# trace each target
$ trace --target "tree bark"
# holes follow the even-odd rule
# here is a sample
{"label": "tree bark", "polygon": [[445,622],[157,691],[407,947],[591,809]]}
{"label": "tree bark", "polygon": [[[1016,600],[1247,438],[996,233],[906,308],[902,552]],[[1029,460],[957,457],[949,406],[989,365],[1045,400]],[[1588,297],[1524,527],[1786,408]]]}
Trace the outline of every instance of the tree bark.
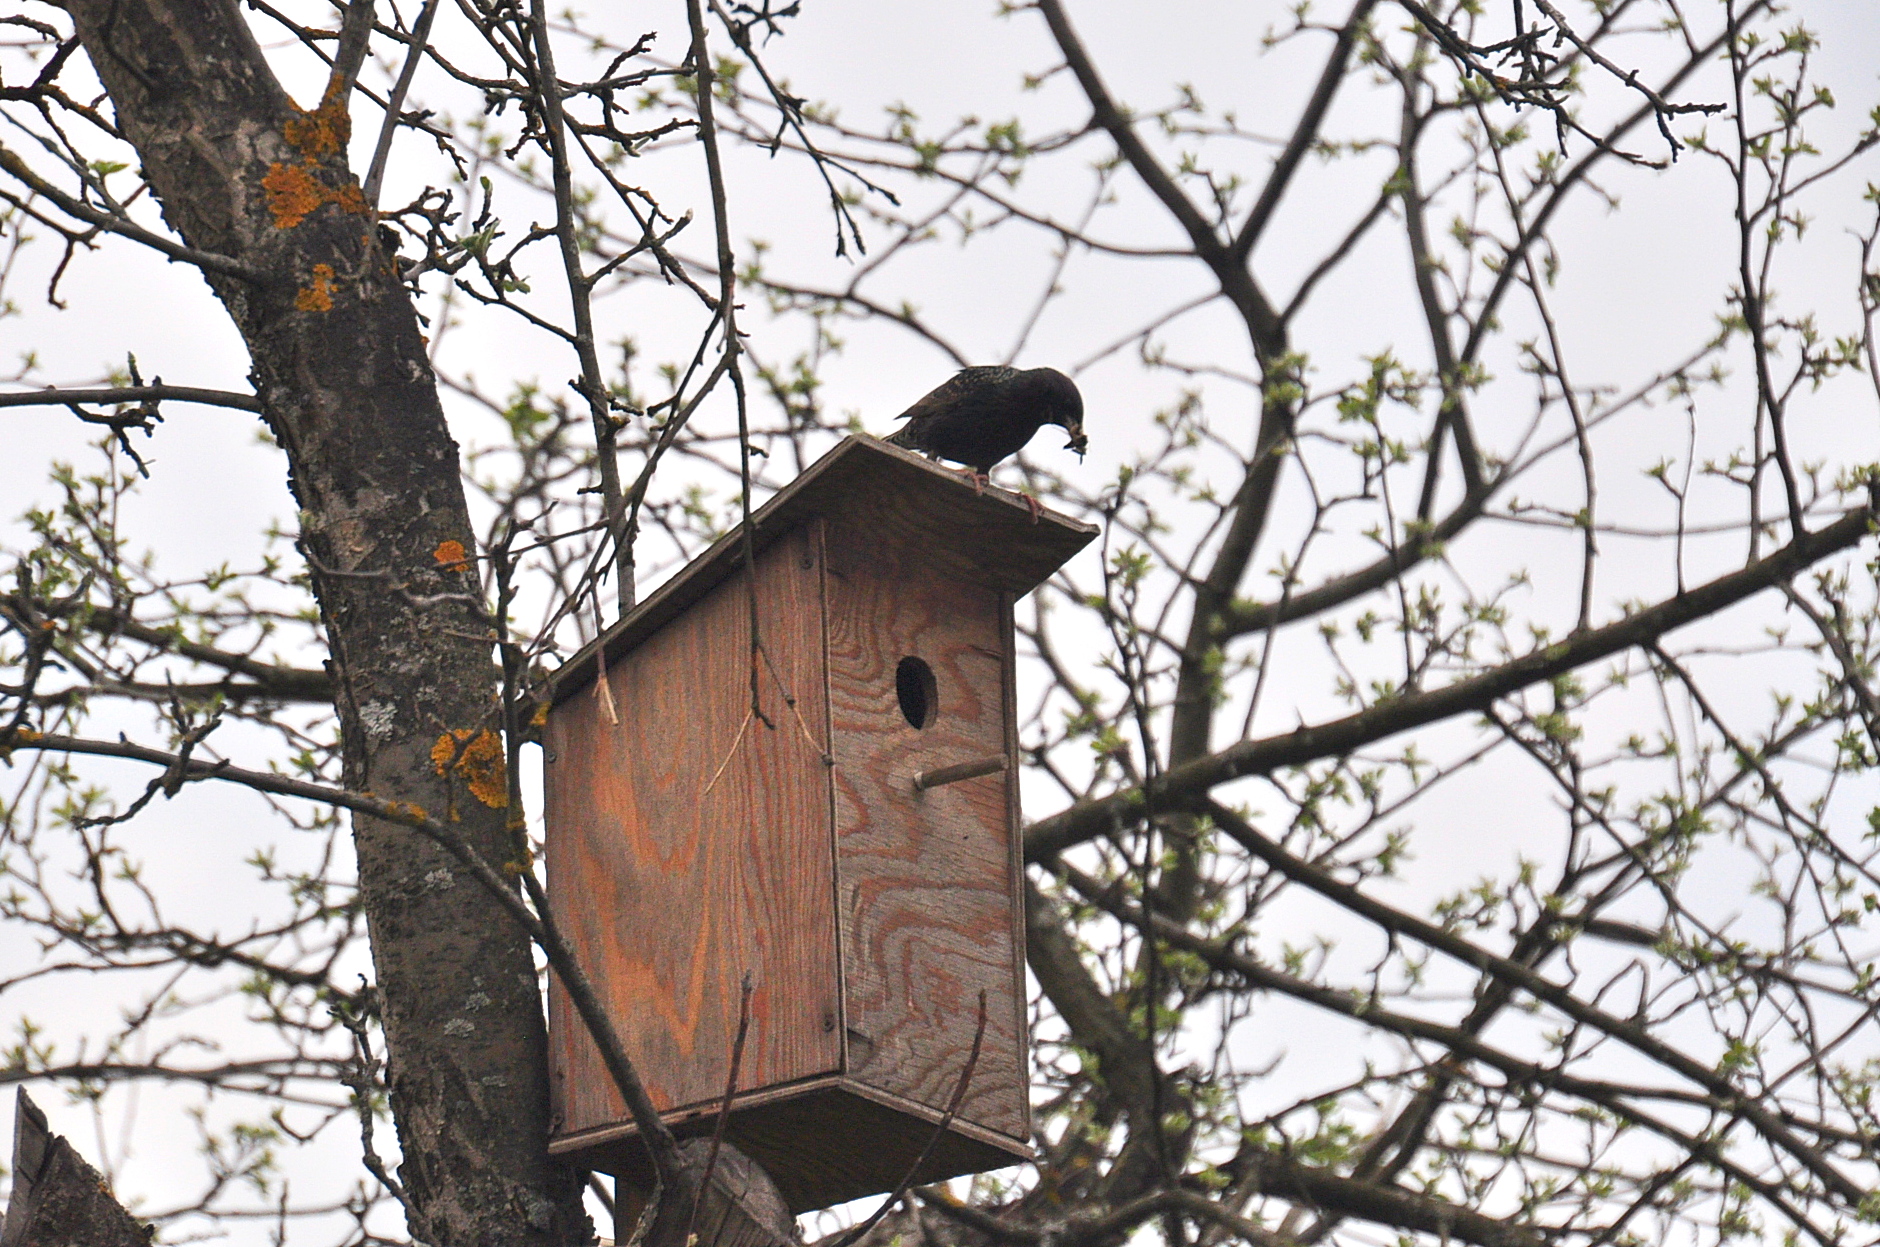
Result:
{"label": "tree bark", "polygon": [[[500,745],[493,733],[494,665],[469,553],[475,550],[458,464],[414,312],[346,160],[348,83],[340,72],[315,110],[300,109],[282,88],[233,0],[68,0],[66,6],[169,223],[191,246],[238,262],[204,274],[246,341],[265,421],[287,455],[304,552],[326,629],[347,786],[447,814],[493,863],[517,861],[521,842],[509,825]],[[521,930],[437,849],[393,825],[354,819],[360,885],[381,995],[410,1232],[421,1241],[453,1247],[586,1242],[591,1236],[574,1180],[547,1157],[546,1046],[531,950]]]}
{"label": "tree bark", "polygon": [[52,1134],[43,1113],[21,1087],[16,1094],[15,1136],[12,1159],[12,1187],[0,1233],[0,1247],[149,1247],[151,1228],[132,1217],[113,1197],[101,1177],[63,1137]]}

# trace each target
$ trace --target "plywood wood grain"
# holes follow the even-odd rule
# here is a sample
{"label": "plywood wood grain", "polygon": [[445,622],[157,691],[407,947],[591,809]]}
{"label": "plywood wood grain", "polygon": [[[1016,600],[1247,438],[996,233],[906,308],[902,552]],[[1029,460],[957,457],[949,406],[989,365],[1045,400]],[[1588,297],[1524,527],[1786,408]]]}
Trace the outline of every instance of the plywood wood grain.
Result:
{"label": "plywood wood grain", "polygon": [[[723,1094],[743,973],[754,975],[753,1023],[740,1075],[744,1087],[769,1086],[839,1070],[841,1045],[830,810],[831,774],[822,754],[828,728],[823,665],[820,526],[812,522],[772,545],[757,561],[760,631],[778,675],[762,671],[763,706],[774,727],[750,718],[747,584],[741,571],[721,581],[678,621],[647,636],[607,674],[620,723],[612,726],[592,690],[557,704],[544,728],[549,887],[560,920],[609,1003],[627,1050],[662,1110],[695,1104]],[[557,1133],[566,1134],[625,1121],[627,1115],[583,1029],[551,985],[551,1039]],[[798,699],[795,712],[784,701],[785,688]]]}
{"label": "plywood wood grain", "polygon": [[[1022,978],[1015,977],[1013,784],[1016,777],[1007,725],[1008,598],[997,588],[960,578],[956,560],[930,557],[932,542],[884,540],[876,526],[848,525],[833,517],[829,523],[828,661],[835,786],[838,900],[844,957],[848,1075],[859,1082],[928,1106],[946,1105],[972,1045],[979,992],[987,992],[988,1026],[980,1059],[961,1113],[966,1119],[1017,1140],[1029,1138]],[[895,667],[906,656],[921,658],[934,670],[939,709],[930,727],[914,728],[902,715],[895,692]],[[1013,763],[1009,770],[916,793],[911,784],[916,772],[1000,754]]]}

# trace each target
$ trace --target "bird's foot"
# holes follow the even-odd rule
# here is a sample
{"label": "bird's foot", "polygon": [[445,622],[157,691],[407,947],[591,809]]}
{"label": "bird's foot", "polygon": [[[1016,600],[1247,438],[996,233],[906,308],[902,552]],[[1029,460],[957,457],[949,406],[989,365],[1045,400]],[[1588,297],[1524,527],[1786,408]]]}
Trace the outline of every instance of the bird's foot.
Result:
{"label": "bird's foot", "polygon": [[971,468],[958,469],[972,486],[976,495],[983,494],[984,490],[990,483],[988,475]]}
{"label": "bird's foot", "polygon": [[1041,504],[1035,497],[1028,493],[1023,493],[1022,496],[1031,515],[1031,520],[1034,525],[1041,523],[1043,508]]}

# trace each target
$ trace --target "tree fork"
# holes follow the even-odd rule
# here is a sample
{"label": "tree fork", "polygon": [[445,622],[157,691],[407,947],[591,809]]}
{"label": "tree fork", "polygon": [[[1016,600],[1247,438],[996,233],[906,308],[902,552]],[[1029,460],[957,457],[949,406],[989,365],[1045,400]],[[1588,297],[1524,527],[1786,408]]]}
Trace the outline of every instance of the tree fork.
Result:
{"label": "tree fork", "polygon": [[[458,465],[412,305],[375,233],[375,219],[347,163],[349,71],[361,49],[342,47],[334,77],[316,109],[301,109],[284,92],[233,0],[68,0],[66,7],[168,222],[193,250],[230,258],[240,269],[203,269],[248,346],[263,417],[288,456],[301,540],[329,640],[347,786],[454,815],[467,841],[493,863],[510,858],[501,784],[462,784],[471,743],[487,730],[497,690],[468,551],[475,547]],[[546,1044],[531,950],[524,932],[435,846],[363,815],[353,820],[361,890],[385,1012],[391,1088],[412,1235],[452,1247],[589,1241],[578,1181],[547,1157]],[[356,2],[346,24],[357,40],[369,26],[369,5]]]}

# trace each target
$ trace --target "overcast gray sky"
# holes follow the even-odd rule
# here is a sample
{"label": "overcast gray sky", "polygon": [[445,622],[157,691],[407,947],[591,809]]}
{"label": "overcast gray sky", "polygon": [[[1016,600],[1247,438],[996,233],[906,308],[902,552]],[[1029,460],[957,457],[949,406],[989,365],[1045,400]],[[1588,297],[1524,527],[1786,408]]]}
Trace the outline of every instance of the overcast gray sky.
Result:
{"label": "overcast gray sky", "polygon": [[[1668,173],[1612,169],[1600,181],[1619,206],[1585,195],[1556,231],[1565,261],[1556,302],[1584,384],[1629,388],[1710,333],[1735,261],[1726,182],[1713,162],[1689,153]],[[1036,15],[997,16],[990,3],[868,3],[863,0],[805,0],[804,13],[767,55],[800,94],[832,103],[850,125],[876,127],[886,107],[904,103],[937,129],[961,113],[987,121],[1023,113],[1028,134],[1078,122],[1087,111],[1063,75],[1028,93],[1021,80],[1056,60]],[[0,370],[29,350],[37,359],[32,384],[90,382],[134,352],[145,378],[245,390],[245,354],[229,322],[194,273],[126,246],[79,258],[59,287],[65,310],[47,308],[42,292],[57,251],[43,244],[24,253],[5,290],[20,314],[0,321]],[[1179,82],[1256,134],[1284,134],[1324,51],[1321,36],[1262,53],[1261,35],[1286,15],[1278,3],[1077,1],[1070,11],[1118,96],[1143,109],[1168,101]],[[269,523],[293,524],[280,454],[258,440],[255,421],[237,412],[172,404],[147,447],[153,478],[140,492],[133,525],[167,574],[258,559]],[[882,301],[912,300],[976,363],[1003,359],[1049,272],[1048,239],[1015,229],[965,248],[944,243],[883,275]],[[138,842],[183,909],[246,923],[242,860],[257,845],[288,839],[254,797],[199,787],[138,825]],[[1078,254],[1018,362],[1069,367],[1202,289],[1185,264]],[[817,184],[802,162],[744,152],[733,161],[732,232],[768,243],[771,270],[827,286],[846,281]],[[1384,347],[1426,363],[1401,248],[1389,232],[1367,246],[1371,260],[1299,327],[1298,340],[1333,375]],[[848,346],[827,367],[826,403],[878,431],[953,368],[943,353],[888,325],[848,326]],[[1454,834],[1421,840],[1399,889],[1428,897],[1511,860],[1523,836],[1490,816],[1518,775],[1493,769],[1428,801],[1421,819],[1451,822]],[[1818,224],[1781,284],[1785,307],[1829,307],[1828,332],[1850,333],[1857,230],[1872,217],[1856,192],[1880,167],[1880,163],[1808,202]],[[1254,258],[1261,279],[1287,290],[1363,206],[1377,164],[1360,160],[1306,181]],[[147,1093],[128,1126],[99,1143],[82,1109],[35,1087],[56,1127],[124,1162],[121,1190],[159,1206],[195,1163],[175,1153],[175,1096]],[[1143,372],[1125,350],[1083,371],[1093,455],[1077,471],[1094,483],[1128,459],[1178,382]],[[1828,130],[1846,138],[1880,95],[1880,21],[1865,0],[1810,0],[1794,10],[1825,37],[1818,68],[1843,102]],[[90,431],[56,410],[1,410],[0,509],[6,518],[53,496],[43,483],[49,461],[86,462]],[[440,364],[503,391],[515,379],[561,388],[569,364],[513,320],[473,313],[447,334]],[[1660,455],[1684,453],[1683,414],[1666,409],[1662,423],[1625,423],[1601,490],[1615,512],[1663,522],[1664,498],[1639,472]],[[1873,459],[1880,432],[1871,386],[1857,377],[1833,383],[1795,431],[1806,457]],[[1568,600],[1579,584],[1570,544],[1503,527],[1475,539],[1466,557],[1480,569],[1530,567],[1534,610]],[[634,288],[604,304],[602,336],[634,335],[650,360],[690,350],[695,324],[670,314],[671,295]],[[1173,355],[1249,370],[1244,334],[1223,311],[1200,309],[1160,334]],[[1614,538],[1600,587],[1603,606],[1662,593],[1670,584],[1663,550]],[[8,998],[7,1019],[21,1008],[67,1032],[113,1016],[115,997],[69,982]],[[1248,1059],[1287,1053],[1289,1085],[1333,1076],[1358,1054],[1312,1052],[1313,1017],[1274,1006],[1274,1046]],[[1105,141],[1089,142],[1087,159],[1047,165],[1014,191],[1032,205],[1074,213]],[[1260,724],[1275,731],[1327,708],[1320,660],[1302,656],[1290,682],[1270,692]],[[1095,232],[1139,245],[1178,243],[1165,218],[1127,181]],[[684,13],[670,5],[595,5],[588,16],[623,37],[658,28],[657,52],[678,58]],[[357,1176],[352,1134],[343,1129],[296,1168],[296,1187],[343,1189]],[[669,205],[702,204],[696,148],[677,143],[646,162]],[[421,143],[402,137],[385,198],[395,203],[438,172]],[[1330,132],[1351,135],[1378,125],[1375,101],[1353,91],[1334,114]],[[752,318],[757,351],[785,357],[801,330]],[[449,400],[461,442],[476,444],[490,429],[468,404]],[[1222,420],[1250,395],[1228,382],[1206,383]],[[303,104],[317,96],[317,76],[304,67],[290,81]],[[1491,445],[1512,435],[1490,407],[1481,418]],[[1057,808],[1053,794],[1030,785],[1031,815]],[[706,224],[681,242],[686,255],[707,253]],[[354,160],[363,167],[374,126],[360,125]],[[1686,89],[1686,99],[1712,98],[1716,79]],[[259,1224],[229,1241],[267,1242]],[[1634,146],[1658,155],[1655,138],[1640,133]]]}

